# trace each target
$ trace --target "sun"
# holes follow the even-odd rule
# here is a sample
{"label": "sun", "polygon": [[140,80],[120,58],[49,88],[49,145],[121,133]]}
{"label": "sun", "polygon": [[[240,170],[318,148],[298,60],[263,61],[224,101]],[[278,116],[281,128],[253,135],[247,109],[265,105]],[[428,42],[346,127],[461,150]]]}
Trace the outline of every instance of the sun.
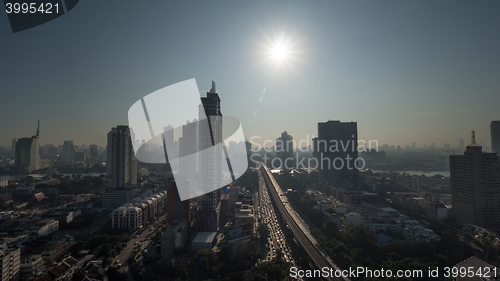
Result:
{"label": "sun", "polygon": [[283,73],[290,69],[295,70],[294,64],[300,62],[299,55],[303,53],[300,49],[300,46],[295,36],[282,34],[273,36],[263,33],[265,40],[258,42],[258,51],[256,52],[261,58],[260,62],[274,71],[279,71]]}
{"label": "sun", "polygon": [[287,58],[288,55],[288,51],[286,47],[281,45],[277,45],[276,47],[275,45],[272,51],[272,55],[274,59],[280,61]]}

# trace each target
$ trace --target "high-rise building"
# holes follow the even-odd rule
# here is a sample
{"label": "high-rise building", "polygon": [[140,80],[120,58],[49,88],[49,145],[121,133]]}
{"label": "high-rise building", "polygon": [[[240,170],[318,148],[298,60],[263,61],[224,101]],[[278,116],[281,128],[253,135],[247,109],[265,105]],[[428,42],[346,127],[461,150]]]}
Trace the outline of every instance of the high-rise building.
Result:
{"label": "high-rise building", "polygon": [[188,124],[182,126],[183,136],[179,138],[179,158],[180,156],[179,164],[182,175],[189,179],[193,179],[197,177],[197,165],[195,157],[183,157],[185,156],[194,155],[197,151],[197,138],[198,122],[189,122],[188,120]]}
{"label": "high-rise building", "polygon": [[317,158],[322,182],[339,183],[357,176],[358,172],[354,165],[358,158],[358,147],[357,126],[357,122],[330,121],[318,123],[318,136],[317,145],[318,149]]}
{"label": "high-rise building", "polygon": [[92,144],[90,145],[89,146],[89,160],[95,162],[98,160],[99,156],[99,149],[97,145],[96,144]]}
{"label": "high-rise building", "polygon": [[14,159],[15,159],[16,148],[17,138],[15,138],[12,140],[11,151],[11,158]]}
{"label": "high-rise building", "polygon": [[256,165],[255,164],[251,157],[252,157],[253,152],[252,151],[252,145],[250,141],[245,140],[245,144],[246,150],[247,155],[248,167],[252,167]]}
{"label": "high-rise building", "polygon": [[111,181],[111,186],[115,188],[122,187],[129,187],[137,185],[137,160],[136,160],[132,144],[129,127],[127,126],[117,126],[108,133],[107,150],[107,174]]}
{"label": "high-rise building", "polygon": [[29,138],[21,138],[17,140],[15,147],[15,163],[18,173],[30,173],[34,171],[39,169],[39,121],[37,130],[36,135]]}
{"label": "high-rise building", "polygon": [[[211,167],[211,169],[200,169],[201,175],[201,184],[206,188],[213,191],[201,196],[201,210],[199,218],[201,230],[214,231],[218,229],[218,216],[221,194],[222,156],[222,146],[217,146],[200,155],[199,163],[203,167]],[[222,116],[220,102],[220,98],[216,90],[215,82],[212,81],[212,88],[207,93],[207,97],[201,97],[202,103],[200,107],[199,146],[199,151],[202,151],[217,144],[222,143]],[[202,122],[207,122],[209,126],[204,126]],[[206,116],[206,120],[202,113],[203,111]]]}
{"label": "high-rise building", "polygon": [[500,177],[499,158],[496,153],[488,153],[482,152],[482,147],[477,145],[473,139],[472,144],[466,147],[466,152],[462,155],[450,155],[450,176],[453,214],[458,222],[463,224],[470,223],[489,229],[497,231],[500,230]]}
{"label": "high-rise building", "polygon": [[168,186],[167,191],[167,223],[176,220],[180,221],[185,219],[189,225],[191,220],[190,215],[190,200],[181,201],[177,188],[176,181],[171,181]]}
{"label": "high-rise building", "polygon": [[85,162],[87,159],[87,153],[83,151],[77,151],[79,152],[75,152],[74,157],[74,161],[77,162]]}
{"label": "high-rise building", "polygon": [[459,151],[461,152],[465,151],[465,148],[464,139],[459,139]]}
{"label": "high-rise building", "polygon": [[63,146],[63,158],[67,161],[72,161],[74,160],[75,152],[74,144],[73,140],[65,140]]}
{"label": "high-rise building", "polygon": [[[280,161],[273,161],[274,163],[279,162],[284,170],[287,170],[293,168],[293,161],[294,163],[293,156],[293,137],[289,135],[286,131],[285,131],[281,133],[281,137],[277,138],[276,141],[276,157],[280,159]],[[275,168],[279,168],[277,167],[272,167]]]}
{"label": "high-rise building", "polygon": [[500,120],[498,121],[492,121],[490,125],[491,149],[491,152],[496,153],[500,153]]}
{"label": "high-rise building", "polygon": [[20,280],[21,250],[20,248],[8,248],[6,243],[2,243],[4,244],[0,244],[0,281],[16,281]]}

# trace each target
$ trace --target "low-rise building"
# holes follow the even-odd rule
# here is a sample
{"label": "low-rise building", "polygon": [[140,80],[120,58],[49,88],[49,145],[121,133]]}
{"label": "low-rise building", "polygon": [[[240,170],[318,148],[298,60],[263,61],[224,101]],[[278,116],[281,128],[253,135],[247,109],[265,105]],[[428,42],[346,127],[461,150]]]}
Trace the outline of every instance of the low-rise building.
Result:
{"label": "low-rise building", "polygon": [[21,258],[20,275],[22,280],[31,280],[41,273],[41,271],[45,268],[42,253],[28,253],[22,255]]}
{"label": "low-rise building", "polygon": [[124,204],[128,202],[133,199],[133,190],[131,189],[112,189],[105,192],[104,191],[102,202],[104,208],[111,208],[109,209],[115,208]]}
{"label": "low-rise building", "polygon": [[59,221],[58,221],[54,219],[45,219],[35,223],[30,229],[30,236],[36,236],[36,237],[49,235],[51,233],[58,230],[59,228]]}
{"label": "low-rise building", "polygon": [[192,243],[192,250],[196,251],[202,249],[206,249],[211,250],[214,246],[216,242],[216,236],[217,232],[199,232],[197,236],[195,238]]}
{"label": "low-rise building", "polygon": [[139,207],[135,207],[130,203],[128,203],[116,209],[112,213],[112,219],[111,221],[112,225],[112,229],[121,228],[126,228],[130,230],[134,230],[142,227],[142,211]]}
{"label": "low-rise building", "polygon": [[77,263],[76,259],[70,256],[71,257],[66,258],[60,263],[55,266],[51,267],[48,272],[36,278],[35,281],[62,281],[71,280],[75,272],[75,268]]}

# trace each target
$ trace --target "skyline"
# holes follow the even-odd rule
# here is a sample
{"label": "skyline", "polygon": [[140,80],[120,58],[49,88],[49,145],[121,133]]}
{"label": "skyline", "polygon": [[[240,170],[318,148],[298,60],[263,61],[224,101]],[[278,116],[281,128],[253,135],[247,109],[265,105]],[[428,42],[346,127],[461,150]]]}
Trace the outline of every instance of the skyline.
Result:
{"label": "skyline", "polygon": [[[383,143],[379,143],[378,140],[368,140],[358,139],[358,151],[361,151],[361,147],[366,146],[366,149],[375,149],[382,150],[382,146],[387,145],[391,148],[395,148],[399,146],[402,150],[407,148],[412,149],[414,144],[416,149],[431,149],[433,144],[435,149],[447,149],[446,145],[450,146],[447,148],[460,148],[460,141],[463,140],[464,148],[468,146],[475,146],[477,145],[486,148],[492,149],[491,144],[482,144],[482,142],[477,141],[475,132],[474,130],[469,133],[474,133],[474,138],[476,141],[467,142],[467,139],[458,139],[459,146],[452,143],[444,143],[441,147],[433,142],[431,143],[418,144],[414,142],[406,144]],[[258,136],[253,136],[246,139],[245,142],[249,142],[256,151],[260,151],[262,149],[275,149],[272,151],[283,151],[283,149],[278,149],[277,142],[281,137],[274,139],[263,139]],[[314,134],[312,135],[306,135],[306,139],[294,140],[291,141],[294,150],[305,152],[309,151],[308,149],[312,148],[314,139],[319,136]],[[105,148],[107,144],[85,143],[75,144],[75,146],[84,146],[88,147],[94,145]],[[75,143],[73,139],[69,140],[64,140],[63,144],[55,143],[50,143],[38,144],[42,146],[48,145],[61,146],[67,142]],[[39,132],[38,129],[36,134],[32,136],[27,136],[15,138],[17,140],[24,138],[38,137]],[[128,125],[117,125],[114,127],[124,126],[128,127]],[[157,145],[153,141],[149,145]],[[7,148],[10,146],[0,146],[0,147]],[[327,120],[330,121],[336,121],[343,122],[338,120]],[[281,136],[287,131],[282,131]],[[174,141],[177,142],[181,140],[179,139]],[[491,122],[500,122],[499,120]],[[113,127],[110,132],[115,128]]]}
{"label": "skyline", "polygon": [[[489,125],[491,121],[498,120],[500,57],[496,51],[500,48],[500,39],[495,29],[500,23],[495,11],[500,7],[500,3],[434,2],[404,3],[391,1],[373,3],[324,1],[312,3],[293,1],[218,4],[199,2],[195,5],[183,3],[161,3],[145,6],[133,1],[122,1],[119,7],[109,3],[100,3],[98,7],[84,1],[66,16],[19,34],[10,34],[6,13],[0,16],[0,43],[4,51],[0,56],[3,67],[0,74],[5,79],[0,86],[5,105],[2,110],[0,146],[10,146],[13,138],[29,137],[35,133],[37,120],[41,120],[40,144],[62,144],[64,140],[74,140],[75,144],[106,144],[106,133],[114,126],[127,124],[127,111],[136,100],[162,87],[195,77],[202,96],[210,87],[210,81],[216,81],[221,99],[222,114],[239,118],[248,138],[257,134],[264,139],[274,140],[285,130],[298,141],[317,134],[317,123],[334,120],[358,122],[359,139],[404,146],[413,142],[419,147],[433,142],[440,148],[446,143],[456,148],[461,137],[469,144],[470,131],[475,130],[478,144],[490,147]],[[281,41],[288,42],[289,54],[287,64],[269,60],[269,48]],[[133,20],[141,14],[141,22]]]}

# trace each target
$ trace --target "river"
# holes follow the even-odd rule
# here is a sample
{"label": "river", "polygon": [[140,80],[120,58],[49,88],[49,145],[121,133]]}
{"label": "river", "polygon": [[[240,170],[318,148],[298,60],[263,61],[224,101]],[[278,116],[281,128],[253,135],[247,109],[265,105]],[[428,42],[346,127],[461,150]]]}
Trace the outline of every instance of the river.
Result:
{"label": "river", "polygon": [[[18,181],[22,179],[22,178],[26,178],[27,176],[31,176],[36,179],[40,179],[44,177],[45,176],[50,175],[52,174],[17,174],[15,175],[0,175],[0,179],[5,180],[14,181]],[[71,176],[70,177],[75,174],[83,176],[99,176],[105,173],[80,173],[82,174],[76,173],[61,173],[56,175],[69,176]]]}
{"label": "river", "polygon": [[445,177],[450,177],[450,171],[418,171],[414,170],[398,171],[387,171],[375,170],[371,170],[375,173],[387,172],[391,172],[406,173],[412,175],[417,175],[419,176],[424,175],[427,177],[432,177],[435,175],[441,175]]}

